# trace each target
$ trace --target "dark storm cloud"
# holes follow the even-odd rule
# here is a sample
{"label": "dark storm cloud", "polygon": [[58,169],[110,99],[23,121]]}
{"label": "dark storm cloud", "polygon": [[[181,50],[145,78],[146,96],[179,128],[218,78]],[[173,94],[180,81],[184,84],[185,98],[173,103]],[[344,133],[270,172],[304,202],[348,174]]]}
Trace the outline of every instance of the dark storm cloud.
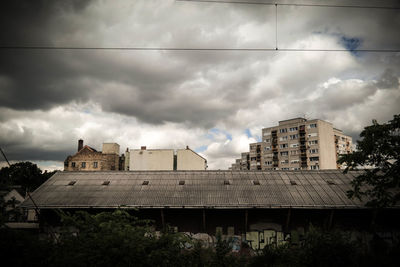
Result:
{"label": "dark storm cloud", "polygon": [[[255,59],[258,55],[225,52],[221,53],[206,52],[108,51],[53,50],[24,50],[2,49],[0,53],[0,106],[21,110],[47,109],[72,102],[84,103],[90,101],[100,103],[104,110],[134,116],[142,121],[157,124],[167,121],[176,122],[188,122],[208,127],[217,120],[231,114],[248,103],[243,96],[250,93],[251,84],[256,82],[251,72],[239,66]],[[167,6],[179,14],[186,8],[195,14],[191,26],[184,28],[182,23],[166,12],[158,14],[152,6],[148,17],[133,11],[130,15],[137,19],[133,25],[123,21],[115,14],[105,17],[98,6],[105,3],[94,1],[77,2],[55,1],[15,1],[1,11],[1,31],[0,43],[4,46],[105,46],[119,46],[124,36],[120,35],[114,41],[110,36],[110,27],[120,27],[119,23],[127,23],[120,30],[129,30],[133,27],[136,35],[130,39],[137,43],[148,41],[152,38],[161,42],[164,35],[173,37],[163,46],[182,47],[235,47],[240,39],[226,31],[221,30],[215,31],[215,26],[227,25],[231,28],[243,21],[252,22],[261,27],[265,17],[264,10],[247,7],[212,5],[206,8],[205,12],[218,13],[225,11],[225,16],[213,17],[214,23],[204,13],[194,11],[192,4]],[[187,93],[178,90],[188,81],[197,78],[206,80],[209,84],[202,95],[193,97],[190,91],[198,91],[197,83],[185,89]],[[165,27],[159,23],[160,19],[168,20]],[[217,104],[210,103],[210,100],[216,100]]]}
{"label": "dark storm cloud", "polygon": [[[6,147],[13,159],[52,159],[62,160],[76,149],[76,139],[83,137],[94,139],[96,144],[121,137],[121,143],[131,139],[134,146],[154,144],[165,147],[171,147],[171,137],[197,147],[208,146],[204,153],[218,163],[211,163],[220,168],[227,168],[221,162],[247,148],[248,139],[243,132],[248,127],[255,134],[263,127],[276,124],[280,120],[305,114],[333,122],[335,126],[354,135],[377,114],[376,118],[385,121],[398,111],[400,54],[313,52],[175,51],[62,50],[24,50],[0,49],[0,147]],[[0,10],[0,46],[14,45],[92,47],[142,47],[269,48],[275,45],[275,7],[266,6],[176,2],[172,0],[116,1],[11,1]],[[400,41],[398,34],[400,13],[392,10],[369,10],[281,6],[279,10],[279,47],[340,49],[369,48],[398,48]],[[209,128],[217,127],[232,134],[231,141],[224,136],[213,141],[203,139]]]}
{"label": "dark storm cloud", "polygon": [[[63,57],[69,57],[68,53],[58,51],[1,49],[0,54],[0,105],[17,109],[46,109],[58,104],[66,103],[74,99],[85,98],[85,93],[78,88],[72,86],[68,83],[79,75],[78,71],[63,63]],[[6,1],[0,10],[0,46],[53,46],[52,31],[54,18],[65,12],[78,12],[86,7],[87,1]]]}

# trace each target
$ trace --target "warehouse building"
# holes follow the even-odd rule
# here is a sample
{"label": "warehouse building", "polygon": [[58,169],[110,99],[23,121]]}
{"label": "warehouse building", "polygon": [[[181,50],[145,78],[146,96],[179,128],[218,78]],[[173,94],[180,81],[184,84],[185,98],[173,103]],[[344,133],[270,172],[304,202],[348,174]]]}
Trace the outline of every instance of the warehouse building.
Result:
{"label": "warehouse building", "polygon": [[[213,171],[140,171],[118,172],[58,172],[33,193],[32,197],[41,213],[41,218],[50,221],[55,220],[54,209],[81,210],[96,212],[121,208],[131,210],[137,217],[154,220],[157,228],[161,229],[169,225],[177,230],[199,238],[207,242],[214,242],[217,232],[238,242],[247,242],[253,249],[259,249],[268,244],[280,244],[288,242],[297,243],[310,225],[321,227],[328,229],[334,228],[346,230],[361,236],[374,226],[375,231],[392,240],[398,237],[400,222],[400,213],[399,206],[381,211],[377,214],[371,209],[366,207],[362,201],[348,199],[346,193],[351,187],[350,182],[358,173],[352,172],[345,174],[338,170],[327,171],[276,171],[272,172],[262,171],[253,172]],[[21,206],[32,210],[35,205],[29,198]]]}

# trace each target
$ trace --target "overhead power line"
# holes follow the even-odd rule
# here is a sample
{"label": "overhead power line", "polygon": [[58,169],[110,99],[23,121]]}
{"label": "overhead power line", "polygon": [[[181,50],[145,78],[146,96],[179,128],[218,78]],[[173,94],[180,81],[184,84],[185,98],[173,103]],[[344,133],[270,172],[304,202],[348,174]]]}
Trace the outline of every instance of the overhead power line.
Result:
{"label": "overhead power line", "polygon": [[400,7],[378,6],[353,5],[341,5],[319,4],[314,4],[292,3],[280,3],[260,2],[238,1],[234,1],[214,0],[175,0],[178,2],[196,2],[211,3],[232,4],[236,4],[257,5],[272,5],[289,6],[310,7],[317,7],[338,8],[351,8],[372,9],[381,9],[396,10],[400,9]]}
{"label": "overhead power line", "polygon": [[228,51],[261,52],[271,52],[275,51],[290,52],[367,52],[372,53],[376,52],[391,53],[395,53],[400,52],[400,49],[311,49],[289,48],[200,48],[178,47],[84,47],[62,46],[0,46],[0,50],[100,50],[131,51],[225,51],[230,52]]}

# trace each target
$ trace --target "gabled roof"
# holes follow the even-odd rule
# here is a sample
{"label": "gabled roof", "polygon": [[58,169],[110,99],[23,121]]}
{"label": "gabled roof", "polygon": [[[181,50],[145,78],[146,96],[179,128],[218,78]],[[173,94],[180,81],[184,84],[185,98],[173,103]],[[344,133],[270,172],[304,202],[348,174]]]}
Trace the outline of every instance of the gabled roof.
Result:
{"label": "gabled roof", "polygon": [[92,152],[99,152],[97,150],[89,146],[86,145],[76,153],[79,153],[85,150],[88,150]]}
{"label": "gabled roof", "polygon": [[[136,208],[221,208],[225,209],[234,208],[308,208],[312,209],[339,208],[364,208],[364,204],[357,200],[351,200],[347,198],[346,193],[351,187],[350,182],[358,173],[352,172],[344,174],[339,170],[326,170],[322,171],[275,171],[271,172],[261,171],[254,172],[250,171],[140,171],[118,172],[58,172],[54,175],[33,193],[32,197],[39,208],[115,208],[119,207]],[[33,207],[32,200],[28,199],[23,202],[23,207]],[[185,181],[184,185],[180,185],[180,181]],[[105,186],[104,181],[110,181]]]}

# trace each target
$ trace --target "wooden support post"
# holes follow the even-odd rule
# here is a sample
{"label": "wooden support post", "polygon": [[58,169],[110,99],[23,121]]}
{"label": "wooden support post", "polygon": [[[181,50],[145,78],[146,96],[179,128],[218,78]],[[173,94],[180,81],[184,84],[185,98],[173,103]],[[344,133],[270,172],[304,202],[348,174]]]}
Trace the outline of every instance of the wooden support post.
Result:
{"label": "wooden support post", "polygon": [[161,218],[162,228],[164,231],[165,227],[165,221],[163,209],[160,210],[161,214]]}
{"label": "wooden support post", "polygon": [[289,208],[288,211],[286,221],[285,227],[285,231],[288,231],[290,223],[291,215],[291,208]]}
{"label": "wooden support post", "polygon": [[328,226],[328,230],[330,230],[332,226],[333,222],[334,210],[331,210],[329,218]]}
{"label": "wooden support post", "polygon": [[202,212],[202,221],[203,231],[206,232],[206,222],[205,209],[203,209]]}
{"label": "wooden support post", "polygon": [[248,230],[248,211],[246,208],[245,213],[245,232],[249,231]]}

